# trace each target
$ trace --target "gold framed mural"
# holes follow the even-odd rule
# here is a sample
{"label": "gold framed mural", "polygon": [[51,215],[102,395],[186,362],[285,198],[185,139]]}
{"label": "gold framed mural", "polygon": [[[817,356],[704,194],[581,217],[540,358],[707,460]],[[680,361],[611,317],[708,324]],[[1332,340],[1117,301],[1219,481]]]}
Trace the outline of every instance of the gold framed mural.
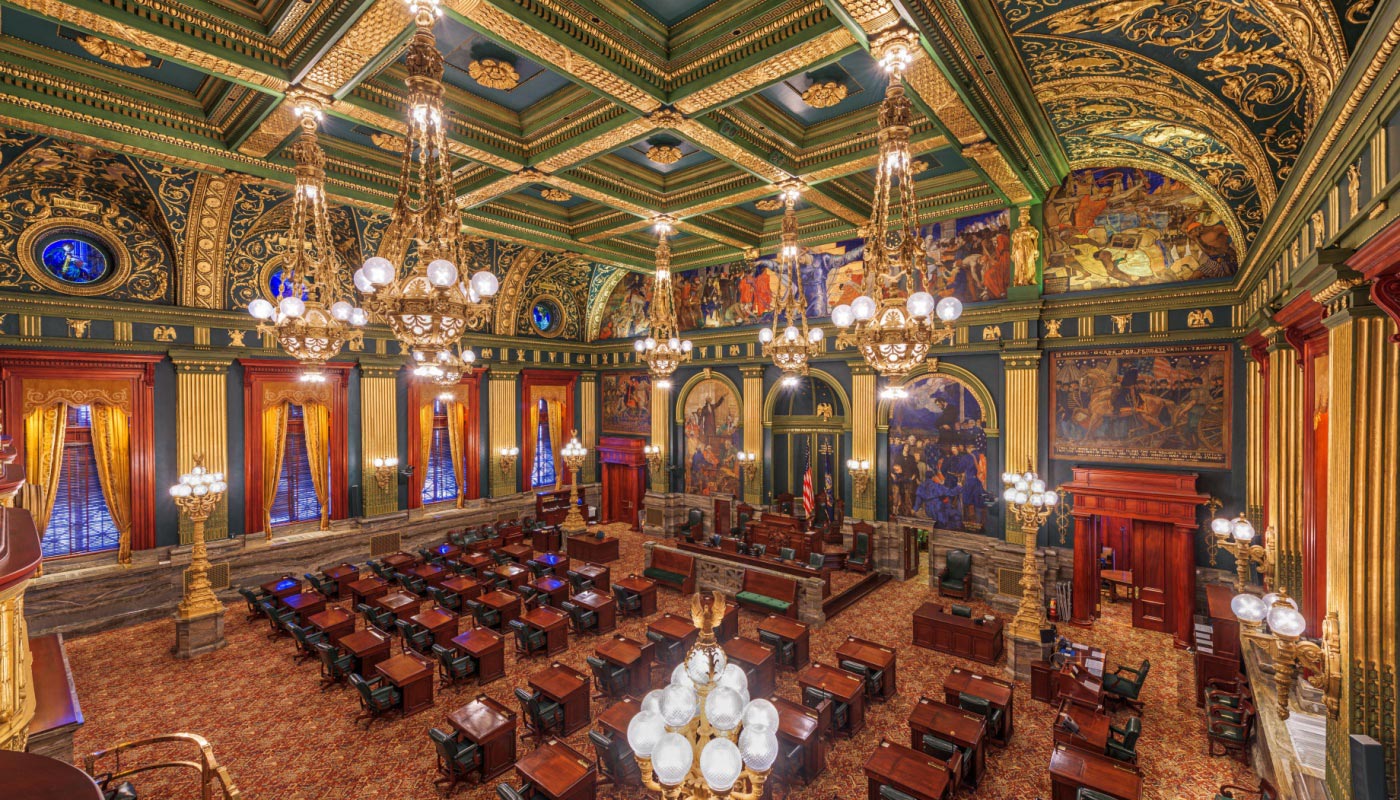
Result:
{"label": "gold framed mural", "polygon": [[647,371],[629,371],[625,372],[605,372],[600,375],[600,385],[602,401],[601,414],[601,431],[605,434],[616,434],[636,436],[648,436],[651,431],[651,377]]}
{"label": "gold framed mural", "polygon": [[718,377],[704,377],[689,388],[684,400],[685,472],[685,486],[688,493],[702,495],[736,495],[739,487],[736,454],[742,447],[742,410],[737,393],[729,382]]}

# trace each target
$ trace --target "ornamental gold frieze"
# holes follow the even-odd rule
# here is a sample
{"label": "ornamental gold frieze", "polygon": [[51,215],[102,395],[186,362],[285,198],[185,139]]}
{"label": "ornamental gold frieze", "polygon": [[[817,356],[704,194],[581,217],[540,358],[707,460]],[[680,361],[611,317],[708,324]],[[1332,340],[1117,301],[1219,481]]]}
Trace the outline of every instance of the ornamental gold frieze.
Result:
{"label": "ornamental gold frieze", "polygon": [[[606,98],[600,98],[581,109],[566,115],[551,115],[547,121],[537,127],[528,130],[527,154],[532,158],[552,150],[573,139],[591,139],[596,136],[599,128],[622,118],[630,118],[636,113]],[[538,168],[544,169],[540,164],[534,164]]]}
{"label": "ornamental gold frieze", "polygon": [[457,202],[460,208],[469,208],[495,199],[503,195],[509,194],[519,188],[541,182],[545,177],[542,173],[528,168],[519,172],[504,175],[482,186],[457,196]]}
{"label": "ornamental gold frieze", "polygon": [[[690,39],[679,39],[669,42],[671,57],[664,72],[667,88],[675,91],[705,75],[714,74],[769,50],[774,42],[789,40],[815,27],[836,22],[822,0],[788,0],[736,25],[725,25],[732,32],[725,36],[714,36],[711,30],[696,30]],[[693,39],[695,47],[688,47]]]}
{"label": "ornamental gold frieze", "polygon": [[106,62],[134,69],[146,68],[151,66],[152,62],[149,56],[140,51],[123,44],[88,35],[80,35],[77,40],[78,44],[88,53]]}
{"label": "ornamental gold frieze", "polygon": [[911,90],[930,110],[957,141],[964,143],[972,143],[986,138],[986,134],[953,86],[930,57],[916,59],[906,70],[905,81]]}
{"label": "ornamental gold frieze", "polygon": [[897,8],[891,0],[841,0],[841,6],[862,28],[868,34],[875,34],[900,24],[902,19]]}
{"label": "ornamental gold frieze", "polygon": [[977,164],[999,190],[1014,204],[1023,204],[1031,201],[1033,197],[996,145],[988,140],[963,147],[962,155],[971,159]]}
{"label": "ornamental gold frieze", "polygon": [[[484,116],[482,108],[475,108],[469,113],[459,113],[477,101],[471,94],[449,87],[447,99],[447,131],[457,135],[448,137],[449,152],[462,154],[475,160],[498,166],[502,163],[522,165],[526,143],[524,139],[506,131],[506,127],[514,127],[513,119],[507,124],[499,115],[505,111],[496,107],[497,117],[491,120]],[[387,116],[365,108],[359,104],[336,103],[329,106],[330,110],[343,113],[348,117],[363,121],[362,115],[373,115],[379,119],[397,119],[397,127],[377,126],[398,133],[406,132],[406,123],[393,115],[402,116],[406,111],[406,96],[400,88],[387,82],[399,79],[404,74],[397,66],[394,71],[363,82],[355,87],[353,95],[386,110],[394,110]],[[505,161],[502,156],[462,141],[461,136],[470,136],[475,142],[492,145],[519,159],[518,161]]]}
{"label": "ornamental gold frieze", "polygon": [[777,183],[793,177],[786,171],[774,166],[765,159],[758,156],[734,141],[733,137],[727,137],[703,124],[694,120],[687,120],[676,129],[697,145],[771,182]]}
{"label": "ornamental gold frieze", "polygon": [[854,37],[845,28],[838,28],[811,39],[795,48],[781,52],[766,61],[727,77],[718,82],[676,101],[674,105],[681,113],[692,114],[755,90],[803,69],[814,63],[837,55],[856,44]]}
{"label": "ornamental gold frieze", "polygon": [[544,172],[556,172],[578,164],[594,156],[612,151],[654,131],[661,127],[649,117],[638,117],[595,136],[591,136],[576,145],[542,160],[535,164],[536,168]]}
{"label": "ornamental gold frieze", "polygon": [[[369,109],[359,104],[353,104],[342,100],[331,104],[327,111],[335,114],[403,137],[408,130],[403,118]],[[449,137],[448,142],[448,150],[454,155],[469,159],[512,172],[524,165],[522,161],[512,160],[483,149],[469,145],[454,137]],[[362,84],[354,90],[357,95],[364,93],[368,94],[371,87],[367,84]],[[386,92],[384,97],[398,103],[397,98]],[[453,123],[452,128],[457,129],[459,125]],[[454,123],[460,122],[460,119],[454,118]]]}
{"label": "ornamental gold frieze", "polygon": [[[570,175],[580,179],[585,179],[599,185],[609,187],[609,191],[603,191],[559,175],[550,175],[550,184],[573,193],[618,209],[649,217],[654,209],[664,203],[664,196],[658,193],[645,191],[640,187],[622,182],[610,173],[593,167],[597,162],[590,163],[570,171]],[[640,202],[631,202],[626,198],[632,198]]]}
{"label": "ornamental gold frieze", "polygon": [[741,250],[751,248],[756,244],[752,240],[740,239],[727,235],[716,230],[717,226],[713,220],[705,220],[703,225],[685,221],[676,222],[678,228],[698,236]]}
{"label": "ornamental gold frieze", "polygon": [[773,190],[771,186],[763,185],[756,185],[747,189],[736,191],[732,191],[723,197],[717,197],[705,202],[693,204],[677,213],[682,216],[694,216],[724,209],[752,200],[757,200],[771,194]]}
{"label": "ornamental gold frieze", "polygon": [[[225,132],[207,123],[203,115],[197,115],[134,99],[120,98],[87,84],[56,77],[50,72],[30,69],[11,63],[0,75],[0,81],[17,88],[79,103],[118,116],[138,119],[145,122],[203,137],[220,138]],[[39,108],[48,108],[40,103]]]}
{"label": "ornamental gold frieze", "polygon": [[829,196],[818,187],[805,192],[804,198],[810,205],[819,208],[843,221],[856,226],[863,225],[868,219],[868,214],[864,214]]}
{"label": "ornamental gold frieze", "polygon": [[655,225],[654,221],[649,215],[639,219],[632,219],[625,223],[603,229],[596,232],[580,236],[579,241],[590,243],[606,240],[629,233],[646,230]]}
{"label": "ornamental gold frieze", "polygon": [[265,158],[295,130],[298,124],[291,101],[283,101],[260,122],[258,126],[238,147],[239,152],[252,157]]}
{"label": "ornamental gold frieze", "polygon": [[397,38],[413,20],[403,0],[375,0],[333,46],[316,61],[301,80],[303,85],[327,95],[336,95]]}

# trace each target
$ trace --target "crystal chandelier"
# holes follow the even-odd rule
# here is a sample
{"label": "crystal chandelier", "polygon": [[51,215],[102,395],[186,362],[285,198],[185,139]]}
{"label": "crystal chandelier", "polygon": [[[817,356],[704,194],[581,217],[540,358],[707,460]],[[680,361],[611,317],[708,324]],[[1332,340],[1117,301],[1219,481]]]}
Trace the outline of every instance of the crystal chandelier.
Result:
{"label": "crystal chandelier", "polygon": [[667,389],[670,385],[669,378],[680,364],[690,362],[693,346],[690,340],[680,338],[673,306],[673,291],[671,281],[671,253],[668,239],[673,227],[671,217],[663,215],[656,218],[656,229],[659,236],[653,294],[650,310],[649,331],[647,336],[634,342],[639,360],[647,364],[650,373],[657,381],[658,388]]}
{"label": "crystal chandelier", "polygon": [[[877,40],[872,49],[890,78],[879,112],[879,156],[876,185],[864,252],[865,274],[862,294],[849,305],[840,305],[832,310],[832,321],[841,329],[836,345],[857,348],[876,373],[889,377],[904,375],[925,361],[932,345],[953,339],[953,323],[962,313],[962,303],[951,295],[936,302],[925,288],[927,282],[921,263],[922,254],[912,162],[909,147],[913,108],[903,89],[903,73],[913,58],[917,39],[910,31],[894,31]],[[943,325],[937,328],[930,319],[935,313]]]}
{"label": "crystal chandelier", "polygon": [[819,327],[809,327],[806,315],[806,298],[800,268],[803,255],[798,243],[795,205],[801,191],[799,183],[794,182],[783,185],[785,209],[782,225],[781,246],[778,256],[779,294],[774,308],[771,326],[760,329],[758,336],[765,356],[769,356],[783,372],[785,385],[795,385],[799,378],[808,374],[808,361],[823,352],[824,331]]}
{"label": "crystal chandelier", "polygon": [[413,376],[439,386],[456,386],[464,376],[470,376],[474,370],[476,355],[470,348],[462,349],[458,353],[451,348],[435,351],[413,350],[414,361]]}
{"label": "crystal chandelier", "polygon": [[322,115],[321,101],[307,92],[296,93],[293,109],[302,130],[290,149],[296,165],[291,224],[285,242],[287,257],[281,269],[281,281],[276,305],[264,298],[254,299],[248,306],[249,313],[258,320],[258,334],[274,336],[287,352],[318,375],[317,368],[340,352],[345,343],[362,339],[360,328],[369,321],[364,310],[343,299],[330,301],[341,262],[333,245],[325,191],[325,154],[318,142],[317,127]]}
{"label": "crystal chandelier", "polygon": [[668,687],[647,693],[627,729],[628,742],[641,769],[643,785],[668,800],[726,798],[734,800],[755,800],[762,796],[764,783],[778,753],[778,711],[768,699],[750,699],[746,672],[730,661],[715,639],[714,628],[720,624],[726,606],[722,595],[715,591],[708,603],[700,593],[692,597],[692,619],[699,632],[696,643],[673,672]]}
{"label": "crystal chandelier", "polygon": [[354,275],[355,286],[366,296],[366,307],[388,324],[403,347],[414,354],[415,361],[434,360],[449,351],[467,329],[481,330],[490,322],[492,307],[489,301],[499,289],[499,279],[486,268],[477,272],[464,282],[460,268],[469,258],[460,229],[445,131],[443,57],[438,50],[432,26],[441,13],[437,0],[408,0],[416,28],[407,48],[408,132],[403,155],[400,183],[390,226],[379,249],[383,253],[403,253],[404,271],[383,256],[370,257]]}

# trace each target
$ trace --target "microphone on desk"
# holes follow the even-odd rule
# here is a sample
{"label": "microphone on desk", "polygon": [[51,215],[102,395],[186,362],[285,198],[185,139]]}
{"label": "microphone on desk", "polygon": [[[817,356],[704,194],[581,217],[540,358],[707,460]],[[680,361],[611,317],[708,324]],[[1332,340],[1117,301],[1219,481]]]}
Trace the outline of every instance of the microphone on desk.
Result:
{"label": "microphone on desk", "polygon": [[1058,721],[1065,730],[1072,734],[1080,734],[1080,727],[1068,714],[1060,713]]}

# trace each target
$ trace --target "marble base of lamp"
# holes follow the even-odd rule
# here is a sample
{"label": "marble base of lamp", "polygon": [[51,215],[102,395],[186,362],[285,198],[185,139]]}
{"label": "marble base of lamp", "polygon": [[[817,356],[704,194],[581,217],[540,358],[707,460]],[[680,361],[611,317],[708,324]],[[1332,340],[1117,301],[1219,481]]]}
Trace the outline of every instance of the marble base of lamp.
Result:
{"label": "marble base of lamp", "polygon": [[224,609],[219,611],[189,618],[175,617],[176,641],[171,653],[178,658],[194,658],[220,649],[228,644],[224,634]]}
{"label": "marble base of lamp", "polygon": [[1008,665],[1013,672],[1016,679],[1029,681],[1031,676],[1031,666],[1033,662],[1046,660],[1046,646],[1041,643],[1038,636],[1034,639],[1027,639],[1008,632],[1006,637],[1007,641]]}

